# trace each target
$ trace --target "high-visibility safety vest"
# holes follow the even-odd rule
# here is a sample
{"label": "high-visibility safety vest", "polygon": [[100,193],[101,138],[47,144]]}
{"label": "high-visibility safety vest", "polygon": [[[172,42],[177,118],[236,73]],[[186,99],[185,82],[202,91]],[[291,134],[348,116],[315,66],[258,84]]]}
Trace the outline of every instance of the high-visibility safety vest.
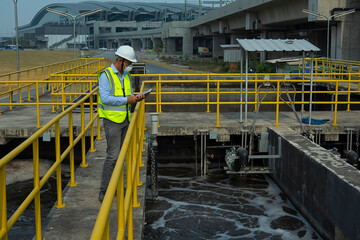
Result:
{"label": "high-visibility safety vest", "polygon": [[[117,123],[123,123],[127,116],[130,123],[131,117],[130,108],[131,110],[131,104],[127,104],[119,106],[109,105],[103,104],[101,101],[100,95],[98,98],[98,109],[100,118],[105,118]],[[110,66],[98,75],[98,79],[100,79],[100,76],[104,71],[109,81],[111,90],[110,95],[113,96],[119,96],[126,97],[131,96],[131,83],[129,74],[125,74],[123,81],[124,86],[122,86],[120,79]]]}

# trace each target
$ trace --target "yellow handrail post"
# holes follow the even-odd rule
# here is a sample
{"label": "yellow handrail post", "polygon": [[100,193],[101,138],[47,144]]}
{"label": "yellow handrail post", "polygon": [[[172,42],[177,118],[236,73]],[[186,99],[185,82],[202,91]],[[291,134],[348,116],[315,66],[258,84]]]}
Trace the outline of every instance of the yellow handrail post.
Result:
{"label": "yellow handrail post", "polygon": [[35,91],[36,93],[36,107],[37,111],[36,109],[37,115],[37,124],[36,128],[41,128],[40,121],[40,112],[39,97],[39,84],[37,80],[35,85],[36,87]]}
{"label": "yellow handrail post", "polygon": [[69,146],[71,146],[70,155],[70,182],[69,186],[72,187],[74,187],[78,185],[77,182],[75,182],[74,157],[74,150],[73,127],[73,112],[71,111],[70,110],[68,119],[69,131]]}
{"label": "yellow handrail post", "polygon": [[351,111],[350,107],[351,97],[351,74],[347,74],[348,78],[348,95],[347,102],[348,100],[347,109],[346,111]]}
{"label": "yellow handrail post", "polygon": [[217,120],[216,127],[221,127],[220,123],[219,122],[219,114],[220,108],[219,110],[220,103],[219,105],[220,97],[220,81],[217,81]]}
{"label": "yellow handrail post", "polygon": [[66,95],[65,90],[65,85],[66,83],[64,81],[64,76],[65,75],[61,74],[61,88],[62,104],[62,111],[65,111]]}
{"label": "yellow handrail post", "polygon": [[[97,150],[95,149],[94,148],[94,125],[92,121],[93,121],[93,96],[91,96],[90,99],[90,107],[89,105],[90,109],[90,121],[92,122],[90,126],[90,148],[89,152],[94,152]],[[92,91],[92,87],[90,85],[90,92]]]}
{"label": "yellow handrail post", "polygon": [[44,67],[41,67],[41,74],[42,78],[41,76],[42,84],[42,92],[44,95],[45,91],[45,85],[44,80],[45,82],[44,73]]}
{"label": "yellow handrail post", "polygon": [[132,192],[133,208],[140,207],[140,203],[137,200],[137,188],[139,180],[139,175],[138,156],[138,148],[137,150],[138,145],[138,141],[137,126],[135,126],[135,130],[134,131],[135,133],[132,138],[132,146],[131,148],[133,153],[132,156],[132,162],[133,166],[132,170],[135,172],[135,176],[134,177],[131,171],[132,183],[132,188],[133,188]]}
{"label": "yellow handrail post", "polygon": [[210,94],[210,77],[208,73],[207,76],[207,110],[206,112],[208,113],[212,112],[209,110]]}
{"label": "yellow handrail post", "polygon": [[127,224],[128,239],[133,239],[133,218],[132,211],[133,213],[132,205],[133,207],[132,200],[132,187],[133,183],[132,178],[132,166],[133,152],[131,148],[131,138],[130,141],[128,152],[128,155],[126,159],[126,176],[127,180],[126,197],[129,193],[129,202],[125,202],[126,205],[125,210],[127,206],[128,207],[128,211]]}
{"label": "yellow handrail post", "polygon": [[[359,66],[358,79],[360,79],[360,66]],[[360,82],[358,82],[358,90],[360,90]]]}
{"label": "yellow handrail post", "polygon": [[22,97],[21,82],[20,83],[21,76],[21,72],[18,72],[18,84],[19,98],[19,103],[22,103]]}
{"label": "yellow handrail post", "polygon": [[[141,122],[141,128],[140,147],[141,151],[145,151],[144,146],[144,141],[146,138],[144,139],[145,122],[145,103],[144,101],[141,105],[141,119],[140,124]],[[142,161],[142,153],[140,156],[139,162],[139,166],[142,167],[144,166],[144,163]]]}
{"label": "yellow handrail post", "polygon": [[117,208],[118,226],[118,234],[122,233],[122,231],[125,235],[125,223],[124,204],[124,167],[121,168],[120,177],[117,186]]}
{"label": "yellow handrail post", "polygon": [[338,93],[339,81],[336,82],[335,95],[335,99],[334,114],[334,121],[333,126],[337,126],[338,125],[337,122],[337,114],[338,98]]}
{"label": "yellow handrail post", "polygon": [[6,176],[5,165],[2,167],[0,167],[0,238],[6,240],[8,239],[7,228],[7,211],[6,192]]}
{"label": "yellow handrail post", "polygon": [[162,113],[162,107],[161,103],[162,99],[161,88],[161,81],[162,79],[160,74],[159,77],[159,99],[158,97],[159,103],[159,113]]}
{"label": "yellow handrail post", "polygon": [[103,238],[101,239],[105,240],[109,240],[110,238],[110,231],[109,216],[107,219],[105,230],[103,236]]}
{"label": "yellow handrail post", "polygon": [[159,96],[158,98],[159,94],[159,83],[157,80],[156,85],[156,113],[159,113]]}
{"label": "yellow handrail post", "polygon": [[97,113],[97,128],[98,132],[97,136],[97,140],[102,140],[102,138],[100,132],[101,132],[100,119],[99,115]]}
{"label": "yellow handrail post", "polygon": [[[11,75],[9,75],[9,109],[12,110],[13,110],[12,104],[13,102],[13,98],[12,83],[10,82],[11,80]],[[0,113],[1,115],[1,111]]]}
{"label": "yellow handrail post", "polygon": [[[30,84],[27,84],[28,88],[27,87],[28,91],[28,100],[30,103],[31,99],[30,88]],[[30,72],[28,69],[27,74],[27,81],[30,82]]]}
{"label": "yellow handrail post", "polygon": [[55,100],[54,91],[55,87],[54,84],[56,83],[52,83],[52,85],[50,82],[50,86],[49,84],[52,98],[52,104],[53,102],[52,107],[52,111],[50,111],[54,113],[55,111],[56,113],[55,108]]}
{"label": "yellow handrail post", "polygon": [[276,119],[275,126],[279,126],[279,104],[280,88],[280,82],[278,79],[277,83],[277,87],[276,100]]}
{"label": "yellow handrail post", "polygon": [[254,95],[255,101],[254,112],[257,112],[257,107],[258,103],[257,94],[256,95],[257,91],[258,79],[258,75],[256,74],[254,74],[255,80],[255,90],[254,88],[255,92],[255,97]]}
{"label": "yellow handrail post", "polygon": [[33,167],[34,185],[34,189],[39,189],[39,191],[35,196],[34,198],[35,224],[36,239],[42,239],[41,226],[41,213],[40,192],[40,183],[39,176],[40,178],[39,169],[39,138],[37,138],[33,143]]}
{"label": "yellow handrail post", "polygon": [[85,140],[85,126],[84,109],[84,103],[82,103],[81,106],[81,132],[83,135],[81,139],[81,143],[82,159],[82,163],[79,165],[84,168],[89,166],[88,165],[86,162],[86,157]]}
{"label": "yellow handrail post", "polygon": [[[57,202],[55,206],[57,208],[64,208],[65,206],[65,205],[62,201],[62,191],[61,172],[61,163],[60,163],[56,169],[57,188]],[[55,146],[56,162],[61,162],[60,156],[61,155],[60,150],[60,124],[59,119],[55,124]]]}
{"label": "yellow handrail post", "polygon": [[[60,109],[59,102],[59,95],[58,94],[56,95],[57,101],[57,105],[56,109]],[[59,91],[59,84],[61,83],[57,82],[56,84],[57,88],[56,89],[56,93],[60,92]],[[57,81],[59,78],[59,76],[57,76],[56,79]]]}

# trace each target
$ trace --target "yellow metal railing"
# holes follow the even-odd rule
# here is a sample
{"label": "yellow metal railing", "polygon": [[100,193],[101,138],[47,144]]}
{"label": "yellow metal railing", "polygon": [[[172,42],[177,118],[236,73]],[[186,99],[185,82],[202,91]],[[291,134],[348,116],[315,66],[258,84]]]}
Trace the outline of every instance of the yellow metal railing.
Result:
{"label": "yellow metal railing", "polygon": [[[95,74],[102,70],[105,66],[105,59],[101,58],[81,58],[79,59],[47,65],[5,74],[0,75],[0,86],[6,86],[1,89],[9,89],[5,91],[0,91],[0,98],[8,96],[8,103],[7,105],[11,111],[15,105],[22,104],[25,99],[27,103],[32,101],[31,92],[36,86],[36,95],[32,98],[37,98],[39,94],[44,94],[46,90],[50,90],[48,80],[50,80],[53,74],[89,74],[93,73]],[[23,91],[27,91],[27,97],[23,98]],[[51,90],[58,89],[58,86],[53,85]],[[18,98],[14,99],[14,94],[18,94]],[[37,81],[42,84],[35,86]],[[1,113],[1,107],[0,109],[0,115]],[[17,104],[14,102],[17,101]]]}
{"label": "yellow metal railing", "polygon": [[[94,121],[97,121],[97,136],[100,140],[100,122],[98,114],[93,114],[93,107],[97,105],[92,100],[99,88],[96,88],[75,104],[57,116],[40,129],[34,134],[0,160],[0,220],[0,239],[7,239],[8,232],[30,203],[34,200],[36,239],[42,239],[41,232],[41,217],[40,194],[40,190],[56,170],[57,188],[57,202],[55,207],[60,208],[65,206],[62,201],[61,170],[61,163],[69,154],[70,160],[70,187],[76,186],[74,171],[74,151],[75,145],[81,141],[82,159],[81,167],[87,167],[85,155],[86,151],[85,146],[85,132],[90,131],[90,151],[95,151],[93,142],[94,140]],[[32,145],[33,151],[34,187],[34,188],[11,217],[7,220],[6,192],[5,166],[30,145]],[[40,180],[39,173],[39,139],[45,132],[50,130],[50,128],[54,128],[55,146],[55,162],[44,176]],[[67,122],[69,138],[69,145],[61,154],[60,147],[60,122],[65,116],[69,117]],[[81,118],[80,122],[81,128],[81,133],[74,139],[73,109],[80,106],[81,108]],[[85,124],[85,113],[84,108],[86,99],[90,101],[90,118],[87,124]]]}
{"label": "yellow metal railing", "polygon": [[[126,229],[129,240],[133,238],[133,223],[132,214],[133,208],[139,206],[137,198],[137,186],[141,185],[139,178],[139,168],[142,164],[142,157],[145,122],[145,105],[155,106],[156,112],[161,113],[164,106],[179,105],[202,105],[206,107],[206,112],[210,112],[210,107],[215,105],[216,113],[216,127],[220,127],[220,117],[221,107],[225,105],[250,105],[255,112],[260,101],[257,94],[272,94],[272,98],[263,100],[260,104],[274,105],[276,110],[275,125],[279,125],[279,118],[280,106],[285,103],[280,100],[282,94],[295,94],[294,90],[285,90],[281,87],[286,83],[297,85],[309,84],[312,74],[314,84],[332,85],[333,89],[312,91],[313,94],[325,93],[334,96],[334,100],[326,101],[294,101],[294,105],[325,104],[334,105],[334,118],[333,125],[337,126],[338,105],[347,105],[349,111],[352,104],[357,106],[360,102],[351,100],[350,95],[360,93],[357,88],[352,87],[352,84],[359,84],[359,74],[350,71],[338,73],[334,72],[321,72],[298,74],[248,74],[248,82],[245,82],[245,75],[235,74],[168,74],[132,75],[140,77],[143,83],[141,90],[152,87],[154,101],[138,102],[130,124],[107,191],[92,233],[91,239],[109,239],[109,215],[114,197],[117,192],[118,239],[124,239]],[[61,187],[61,163],[66,156],[70,155],[71,173],[70,186],[76,186],[74,172],[74,146],[81,141],[82,151],[82,167],[86,167],[85,150],[85,132],[89,130],[91,143],[90,151],[95,151],[93,142],[94,136],[94,121],[97,120],[98,139],[100,135],[100,125],[98,114],[93,114],[94,97],[98,95],[98,87],[93,86],[97,81],[97,71],[105,66],[99,61],[98,66],[86,73],[81,72],[71,73],[52,74],[49,80],[34,81],[36,92],[36,103],[20,103],[24,105],[36,105],[39,117],[39,108],[44,105],[62,106],[62,112],[28,139],[0,160],[0,239],[6,239],[9,230],[27,206],[34,200],[35,211],[36,239],[41,239],[40,189],[55,171],[57,176],[57,202],[56,207],[63,207]],[[33,148],[34,180],[34,188],[25,200],[9,219],[7,219],[5,170],[6,165],[31,144]],[[55,128],[55,157],[56,161],[42,179],[39,178],[39,138],[51,128]],[[60,152],[60,120],[68,115],[69,135],[69,145],[64,152]],[[81,133],[74,140],[73,129],[73,111],[77,106],[81,106]],[[40,103],[39,86],[43,84],[49,84],[54,102]],[[188,96],[200,95],[202,100],[195,101],[171,101],[171,97],[175,95],[180,96],[184,99]],[[249,102],[242,101],[240,97],[245,94],[239,90],[249,84]],[[90,122],[85,126],[85,105],[90,105]],[[264,91],[261,87],[265,81],[273,86],[272,90]],[[223,97],[232,95],[239,97],[237,101],[224,100]],[[126,193],[124,197],[124,167],[126,163]],[[86,95],[77,103],[71,102],[73,97]],[[190,91],[186,88],[187,84],[195,84],[197,89]],[[339,101],[339,94],[347,94],[347,100]],[[309,95],[311,91],[307,90],[302,93]],[[19,83],[30,83],[20,79]],[[40,127],[40,117],[36,127]],[[11,85],[11,81],[3,81]],[[341,78],[340,74],[346,76]],[[65,105],[70,107],[65,109]]]}
{"label": "yellow metal railing", "polygon": [[[127,227],[127,235],[128,239],[133,239],[133,208],[140,207],[140,204],[137,199],[137,187],[142,185],[139,179],[139,167],[145,166],[142,163],[142,157],[145,122],[145,102],[142,101],[137,104],[134,112],[123,144],[112,175],[102,204],[91,236],[92,240],[109,239],[109,216],[114,198],[116,192],[117,206],[117,239],[124,239],[126,229]],[[126,162],[126,192],[124,197],[124,172],[125,160]],[[141,91],[144,90],[142,86]]]}
{"label": "yellow metal railing", "polygon": [[[95,61],[90,61],[80,66],[62,71],[67,73],[51,74],[46,80],[20,80],[15,82],[20,85],[22,84],[28,86],[28,101],[22,101],[15,103],[13,101],[13,92],[17,90],[21,97],[21,89],[13,89],[2,94],[9,94],[8,101],[3,100],[0,104],[0,116],[1,114],[1,106],[8,106],[11,111],[14,106],[26,106],[31,105],[36,107],[37,128],[41,128],[40,121],[40,106],[52,106],[52,112],[56,112],[54,108],[59,109],[61,105],[64,112],[66,106],[74,104],[72,101],[73,96],[75,97],[83,95],[92,90],[97,83],[97,74],[105,67],[105,63],[104,59],[92,59]],[[53,100],[50,103],[45,97],[43,102],[40,97],[45,93],[45,85],[50,92]],[[14,81],[2,81],[1,84],[8,84],[10,89]],[[34,92],[33,99],[30,98],[30,86],[33,86],[32,91]],[[65,98],[68,94],[69,98]]]}
{"label": "yellow metal railing", "polygon": [[[164,74],[138,75],[149,89],[151,87],[155,89],[151,95],[155,95],[155,99],[151,102],[147,101],[146,105],[152,105],[156,107],[156,112],[162,113],[162,106],[169,105],[205,105],[208,113],[211,105],[216,106],[217,119],[216,120],[216,127],[220,127],[220,107],[226,105],[243,105],[247,104],[253,107],[256,112],[259,100],[256,95],[266,93],[273,96],[272,100],[264,101],[260,104],[275,105],[276,110],[275,121],[275,125],[279,125],[279,119],[280,105],[286,104],[281,100],[280,95],[288,93],[295,94],[293,90],[291,91],[282,89],[282,85],[285,83],[297,84],[301,85],[310,83],[311,74],[307,72],[302,80],[302,74],[249,74],[248,79],[249,89],[248,93],[250,102],[240,101],[240,95],[245,93],[240,91],[240,85],[246,86],[245,77],[238,74]],[[351,83],[359,84],[358,73],[315,73],[313,76],[313,84],[333,85],[333,89],[318,91],[320,90],[312,91],[313,95],[322,93],[334,95],[334,100],[324,101],[311,101],[312,105],[328,104],[334,106],[334,120],[333,125],[337,126],[338,105],[347,105],[347,111],[350,111],[350,106],[360,104],[360,102],[351,100],[351,94],[359,94],[360,91],[356,88],[352,88]],[[181,96],[185,99],[188,95],[203,95],[203,101],[171,101],[171,95]],[[265,82],[272,84],[276,90],[266,91],[263,90],[258,93],[258,86]],[[225,101],[220,99],[227,95],[232,95],[239,96],[239,101]],[[195,91],[186,91],[186,86],[190,84],[198,84],[202,87]],[[309,101],[301,101],[297,100],[293,102],[296,105],[310,105]],[[239,86],[230,90],[225,85],[230,83]],[[343,101],[339,100],[338,95],[347,95],[347,100]],[[305,94],[310,95],[310,89],[296,94]],[[185,87],[183,90],[179,91],[172,90],[179,87]],[[346,79],[340,79],[339,75],[346,75]],[[226,77],[230,77],[234,80],[222,80]],[[146,78],[151,78],[156,80],[146,80]],[[324,80],[319,78],[324,76]]]}

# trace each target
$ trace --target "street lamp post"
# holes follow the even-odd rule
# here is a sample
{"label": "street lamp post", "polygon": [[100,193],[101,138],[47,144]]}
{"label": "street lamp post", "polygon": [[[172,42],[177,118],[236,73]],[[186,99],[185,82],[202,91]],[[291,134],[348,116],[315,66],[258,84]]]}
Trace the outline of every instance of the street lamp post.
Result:
{"label": "street lamp post", "polygon": [[327,47],[326,51],[327,53],[326,55],[328,60],[329,56],[329,43],[330,35],[329,37],[330,29],[329,31],[330,25],[330,19],[332,18],[336,18],[350,14],[355,12],[355,9],[351,9],[347,11],[339,12],[341,13],[334,14],[330,16],[327,16],[317,13],[311,11],[306,9],[303,9],[302,12],[313,16],[325,18],[327,21]]}
{"label": "street lamp post", "polygon": [[63,16],[67,17],[71,17],[73,20],[73,27],[74,47],[73,45],[74,51],[74,57],[76,60],[76,35],[75,37],[76,31],[75,32],[76,23],[76,18],[79,17],[83,17],[94,14],[98,12],[102,11],[102,9],[91,10],[91,11],[86,12],[75,15],[72,15],[68,13],[53,9],[49,8],[45,9],[49,12]]}
{"label": "street lamp post", "polygon": [[21,70],[20,69],[19,56],[19,45],[18,28],[18,20],[17,5],[17,1],[19,0],[13,0],[14,2],[15,21],[16,40],[16,44],[17,48],[16,46],[17,56],[17,71]]}

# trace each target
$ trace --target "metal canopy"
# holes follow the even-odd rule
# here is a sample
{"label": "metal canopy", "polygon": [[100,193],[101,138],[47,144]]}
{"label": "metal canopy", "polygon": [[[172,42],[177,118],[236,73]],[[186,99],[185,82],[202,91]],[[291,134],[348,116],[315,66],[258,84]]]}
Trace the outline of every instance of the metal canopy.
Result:
{"label": "metal canopy", "polygon": [[320,51],[320,49],[314,45],[307,41],[303,39],[236,39],[241,47],[246,51],[251,52],[259,51],[260,52],[267,51],[272,52],[270,51],[277,52],[291,51],[302,52],[311,52]]}
{"label": "metal canopy", "polygon": [[[236,39],[241,47],[245,52],[245,61],[246,59],[245,68],[246,72],[245,79],[245,124],[247,124],[248,102],[248,70],[249,52],[302,52],[303,58],[303,74],[302,79],[304,80],[304,73],[305,61],[304,63],[305,56],[305,52],[311,52],[311,65],[310,88],[309,111],[309,127],[311,124],[312,100],[313,78],[313,58],[314,52],[321,51],[318,47],[303,39],[240,39]],[[302,102],[304,102],[304,81],[302,84]],[[240,100],[242,103],[242,82],[240,85]],[[242,105],[240,105],[240,122],[242,122]],[[243,68],[242,70],[243,62],[241,57],[241,77],[243,74]],[[302,109],[301,113],[303,112],[304,106],[302,103]],[[225,48],[226,44],[221,47]],[[233,44],[231,47],[235,47]]]}

